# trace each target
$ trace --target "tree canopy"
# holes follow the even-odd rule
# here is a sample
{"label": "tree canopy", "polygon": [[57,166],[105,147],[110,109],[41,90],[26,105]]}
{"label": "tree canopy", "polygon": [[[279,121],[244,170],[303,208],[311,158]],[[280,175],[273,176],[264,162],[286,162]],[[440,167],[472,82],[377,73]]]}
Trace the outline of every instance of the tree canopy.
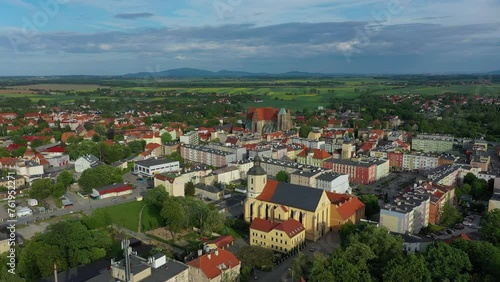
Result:
{"label": "tree canopy", "polygon": [[495,245],[500,246],[500,209],[493,209],[485,214],[481,219],[480,224],[481,228],[480,230],[481,238]]}
{"label": "tree canopy", "polygon": [[282,182],[288,182],[289,180],[289,176],[287,172],[285,171],[279,171],[276,175],[276,180]]}
{"label": "tree canopy", "polygon": [[97,188],[116,183],[120,183],[123,182],[123,179],[121,170],[108,165],[101,165],[94,168],[90,168],[84,171],[81,176],[78,182],[84,192],[91,193],[93,188]]}

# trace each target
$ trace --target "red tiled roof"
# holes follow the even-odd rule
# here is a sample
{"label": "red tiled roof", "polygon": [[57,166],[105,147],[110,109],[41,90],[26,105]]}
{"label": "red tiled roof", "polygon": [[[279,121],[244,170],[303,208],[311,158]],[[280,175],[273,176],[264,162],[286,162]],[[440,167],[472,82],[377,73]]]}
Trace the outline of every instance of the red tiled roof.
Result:
{"label": "red tiled roof", "polygon": [[329,153],[324,150],[318,149],[313,149],[313,154],[314,152],[313,158],[318,159],[325,159],[333,157]]}
{"label": "red tiled roof", "polygon": [[75,134],[74,134],[71,132],[66,132],[62,134],[61,139],[62,142],[66,142],[71,136],[75,136],[76,138]]}
{"label": "red tiled roof", "polygon": [[278,223],[271,222],[271,221],[259,218],[254,218],[250,226],[250,229],[252,229],[268,233],[270,231],[274,229],[278,224]]}
{"label": "red tiled roof", "polygon": [[0,159],[0,163],[5,166],[14,166],[16,165],[18,160],[17,158],[3,157],[1,158]]}
{"label": "red tiled roof", "polygon": [[452,236],[451,238],[444,240],[444,242],[449,244],[450,243],[459,239],[463,239],[469,241],[471,241],[470,237],[465,234],[466,233],[461,233],[460,235],[456,236]]}
{"label": "red tiled roof", "polygon": [[230,235],[225,235],[227,236],[221,236],[215,239],[208,242],[206,243],[209,244],[215,244],[218,248],[222,248],[227,246],[234,242],[234,238]]}
{"label": "red tiled roof", "polygon": [[145,146],[145,150],[153,150],[157,148],[161,147],[161,145],[157,143],[150,143]]}
{"label": "red tiled roof", "polygon": [[65,149],[65,147],[61,146],[55,146],[44,150],[43,152],[52,153],[64,153]]}
{"label": "red tiled roof", "polygon": [[132,190],[133,188],[133,187],[128,185],[124,185],[122,186],[114,187],[104,190],[99,190],[99,194],[102,195],[113,193],[117,193],[125,191]]}
{"label": "red tiled roof", "polygon": [[192,267],[200,269],[204,272],[205,276],[209,279],[213,279],[221,275],[221,271],[219,266],[223,264],[228,267],[233,268],[241,264],[234,254],[228,251],[221,249],[217,249],[218,254],[213,253],[204,255],[188,263]]}
{"label": "red tiled roof", "polygon": [[274,180],[270,180],[268,179],[266,184],[262,192],[257,198],[258,200],[263,201],[269,202],[271,199],[279,183],[278,181]]}
{"label": "red tiled roof", "polygon": [[351,195],[335,193],[331,192],[326,192],[327,196],[331,203],[337,205],[337,210],[340,216],[345,220],[349,218],[359,210],[366,206],[356,197]]}
{"label": "red tiled roof", "polygon": [[306,228],[299,222],[296,220],[292,218],[291,218],[286,221],[277,225],[274,229],[283,231],[291,238],[292,238],[297,235]]}
{"label": "red tiled roof", "polygon": [[259,108],[250,107],[247,117],[248,119],[252,119],[255,115],[259,121],[265,120],[266,121],[270,121],[276,118],[279,112],[279,110],[271,107]]}

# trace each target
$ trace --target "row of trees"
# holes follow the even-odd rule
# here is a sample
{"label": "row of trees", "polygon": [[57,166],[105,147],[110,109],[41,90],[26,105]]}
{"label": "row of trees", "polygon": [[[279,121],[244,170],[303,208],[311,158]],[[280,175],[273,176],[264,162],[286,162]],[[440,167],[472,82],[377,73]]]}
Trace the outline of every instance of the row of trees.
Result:
{"label": "row of trees", "polygon": [[64,195],[66,191],[68,186],[73,183],[73,177],[70,172],[66,171],[62,171],[58,176],[56,182],[54,182],[48,178],[34,180],[30,187],[29,192],[30,197],[40,200],[46,199],[50,196],[55,198],[59,198]]}

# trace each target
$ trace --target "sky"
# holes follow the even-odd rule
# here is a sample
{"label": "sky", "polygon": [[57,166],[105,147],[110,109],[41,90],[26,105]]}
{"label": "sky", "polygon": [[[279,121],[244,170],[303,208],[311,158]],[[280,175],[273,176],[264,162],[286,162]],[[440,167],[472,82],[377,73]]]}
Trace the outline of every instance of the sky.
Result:
{"label": "sky", "polygon": [[225,70],[278,73],[292,71],[380,74],[387,73],[427,73],[486,72],[500,69],[500,0],[240,0],[0,0],[0,76],[23,75],[117,75],[139,72],[150,72],[187,67],[216,71]]}

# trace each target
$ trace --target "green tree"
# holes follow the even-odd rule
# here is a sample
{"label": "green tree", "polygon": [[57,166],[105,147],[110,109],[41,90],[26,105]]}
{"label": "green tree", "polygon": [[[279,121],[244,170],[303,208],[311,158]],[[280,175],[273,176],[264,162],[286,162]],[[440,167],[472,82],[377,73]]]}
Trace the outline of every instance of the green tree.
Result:
{"label": "green tree", "polygon": [[52,193],[54,189],[54,185],[50,179],[48,178],[44,178],[46,179],[40,179],[34,180],[32,184],[31,185],[29,192],[30,197],[40,200],[48,198]]}
{"label": "green tree", "polygon": [[468,256],[472,264],[473,274],[475,278],[474,281],[496,281],[496,278],[500,277],[500,248],[495,247],[494,245],[488,242],[480,241],[469,241],[461,239],[451,243],[452,247],[459,249],[468,254]]}
{"label": "green tree", "polygon": [[161,142],[164,144],[168,143],[172,141],[172,137],[170,133],[166,132],[161,135]]}
{"label": "green tree", "polygon": [[72,184],[74,180],[73,177],[73,176],[69,171],[65,170],[58,175],[57,180],[58,183],[62,183],[65,187],[67,187]]}
{"label": "green tree", "polygon": [[97,188],[116,183],[120,183],[124,181],[120,170],[108,165],[101,165],[94,168],[90,168],[84,171],[78,181],[84,192],[91,193],[93,188]]}
{"label": "green tree", "polygon": [[168,228],[172,235],[173,240],[175,241],[175,234],[181,231],[185,225],[186,219],[186,215],[183,206],[172,197],[168,197],[165,201],[161,210],[160,215],[165,222]]}
{"label": "green tree", "polygon": [[418,282],[431,281],[431,274],[427,268],[424,258],[422,256],[413,254],[409,254],[409,255],[401,257],[400,258],[391,260],[384,269],[383,276],[383,281],[392,282],[399,282],[404,276],[404,280],[410,282]]}
{"label": "green tree", "polygon": [[472,265],[466,253],[458,249],[456,249],[447,244],[442,242],[438,242],[430,246],[429,247],[424,255],[427,267],[431,274],[432,281],[463,281],[469,277],[468,272],[472,269]]}
{"label": "green tree", "polygon": [[285,171],[279,171],[276,175],[276,180],[282,182],[288,182],[289,180],[289,176],[287,172]]}
{"label": "green tree", "polygon": [[190,181],[185,184],[185,196],[188,197],[193,197],[195,194],[195,186],[193,182],[191,181]]}
{"label": "green tree", "polygon": [[161,185],[158,186],[154,187],[153,189],[149,189],[146,193],[144,199],[147,205],[148,204],[155,206],[160,209],[163,208],[165,200],[169,197],[168,191],[167,193],[166,190],[165,186]]}
{"label": "green tree", "polygon": [[272,250],[258,246],[251,246],[245,245],[247,246],[242,247],[237,254],[238,259],[241,261],[242,265],[246,265],[252,269],[256,268],[264,270],[269,270],[273,267],[274,263],[274,255]]}
{"label": "green tree", "polygon": [[136,155],[144,151],[146,144],[146,143],[144,140],[140,141],[139,140],[135,140],[135,141],[128,142],[127,145],[130,149],[132,154]]}
{"label": "green tree", "polygon": [[304,125],[300,127],[299,132],[299,136],[303,138],[307,138],[309,133],[312,131],[312,127],[305,125]]}
{"label": "green tree", "polygon": [[203,229],[204,232],[208,233],[217,232],[223,229],[224,228],[225,220],[225,216],[217,210],[215,209],[210,209],[204,222]]}
{"label": "green tree", "polygon": [[481,219],[480,223],[481,229],[479,230],[482,239],[487,241],[497,246],[500,246],[500,209],[493,209],[485,214]]}
{"label": "green tree", "polygon": [[378,199],[375,195],[369,194],[364,194],[359,197],[359,198],[365,205],[365,216],[370,217],[380,212],[380,208]]}
{"label": "green tree", "polygon": [[447,226],[451,226],[461,221],[463,218],[459,210],[448,202],[446,202],[441,211],[440,220],[440,225]]}

